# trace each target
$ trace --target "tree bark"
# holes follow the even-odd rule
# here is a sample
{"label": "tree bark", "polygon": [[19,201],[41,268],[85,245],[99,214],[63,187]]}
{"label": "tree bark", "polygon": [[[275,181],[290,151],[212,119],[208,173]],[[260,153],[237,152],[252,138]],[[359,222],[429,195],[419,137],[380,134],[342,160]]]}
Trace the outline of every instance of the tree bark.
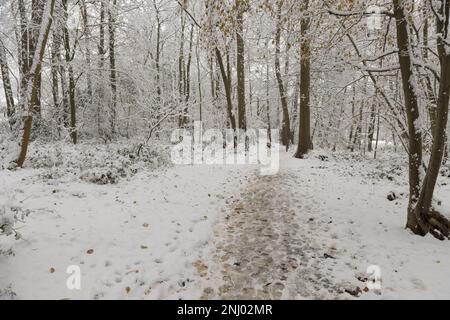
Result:
{"label": "tree bark", "polygon": [[109,51],[110,73],[111,99],[111,109],[110,107],[111,115],[110,114],[111,131],[113,136],[116,132],[117,93],[116,59],[115,54],[115,15],[114,13],[116,9],[117,0],[113,0],[112,4],[108,9],[108,20],[109,42]]}
{"label": "tree bark", "polygon": [[449,103],[450,87],[450,54],[446,47],[447,45],[449,20],[450,16],[450,0],[442,0],[439,15],[443,18],[437,20],[437,34],[439,34],[437,41],[438,45],[438,52],[440,60],[441,74],[436,113],[436,120],[433,135],[434,139],[427,171],[422,186],[419,198],[414,213],[420,223],[421,230],[421,234],[431,233],[438,238],[442,239],[450,236],[450,222],[431,207],[436,184],[445,150]]}
{"label": "tree bark", "polygon": [[91,67],[91,43],[90,39],[91,33],[89,28],[88,11],[86,0],[80,0],[80,9],[82,17],[83,25],[83,31],[85,39],[86,61],[86,63],[88,70],[86,75],[87,79],[87,91],[89,107],[91,107],[93,102],[93,95],[92,76],[90,71]]}
{"label": "tree bark", "polygon": [[69,128],[70,132],[70,136],[73,144],[77,143],[76,115],[75,87],[75,83],[74,74],[72,63],[73,57],[72,51],[70,47],[70,37],[68,28],[67,24],[68,18],[68,0],[62,0],[64,19],[63,33],[64,37],[65,60],[66,60],[68,75],[69,83],[68,92],[63,92],[63,94],[68,95],[69,110],[70,118],[70,126]]}
{"label": "tree bark", "polygon": [[215,50],[216,58],[219,65],[222,78],[224,86],[227,104],[227,113],[229,120],[230,125],[233,130],[235,133],[234,142],[236,148],[237,145],[237,138],[236,133],[237,127],[236,120],[235,116],[233,112],[233,108],[231,88],[231,83],[223,62],[222,56],[218,48],[216,46]]}
{"label": "tree bark", "polygon": [[[29,63],[32,64],[32,59],[37,48],[41,23],[43,16],[46,0],[32,0],[31,28],[28,39],[29,41],[28,47],[29,49]],[[42,79],[41,74],[39,74],[36,82],[37,98],[35,106],[33,107],[35,115],[40,118],[41,114],[41,85]],[[29,69],[31,66],[29,64]]]}
{"label": "tree bark", "polygon": [[63,113],[59,112],[61,107],[59,91],[59,78],[58,76],[60,68],[61,60],[60,53],[61,37],[56,28],[53,31],[53,39],[51,49],[51,69],[52,89],[52,93],[53,103],[55,110],[57,110],[59,115],[58,120],[58,124],[62,125],[64,124],[62,120],[63,116]]}
{"label": "tree bark", "polygon": [[420,128],[418,128],[419,110],[417,95],[414,89],[413,84],[414,79],[413,74],[413,67],[410,52],[410,44],[408,30],[408,26],[404,11],[403,0],[393,0],[397,32],[397,43],[399,51],[399,59],[405,102],[405,112],[407,116],[409,141],[409,190],[410,194],[409,201],[408,210],[407,227],[417,234],[423,234],[424,232],[421,227],[424,223],[418,220],[414,209],[419,198],[421,181],[420,173],[422,162],[422,134]]}
{"label": "tree bark", "polygon": [[160,65],[161,43],[161,30],[162,24],[160,16],[160,11],[157,5],[155,0],[153,0],[153,4],[156,14],[156,19],[157,23],[156,30],[156,51],[155,55],[156,77],[156,85],[157,99],[159,103],[161,100],[161,90],[160,69]]}
{"label": "tree bark", "polygon": [[374,101],[373,100],[370,113],[370,117],[368,130],[367,141],[367,148],[368,152],[372,152],[373,150],[373,143],[375,131],[376,119],[376,102]]}
{"label": "tree bark", "polygon": [[[103,70],[105,66],[105,55],[106,51],[105,46],[105,29],[106,17],[105,19],[106,11],[105,0],[101,0],[100,9],[100,14],[99,37],[98,53],[99,57],[99,77],[103,79]],[[97,128],[99,136],[101,136],[103,131],[101,126],[102,118],[102,104],[104,100],[104,89],[103,82],[99,90],[99,100],[97,104]]]}
{"label": "tree bark", "polygon": [[20,41],[20,46],[19,44],[20,52],[19,64],[20,82],[20,99],[24,99],[25,88],[27,87],[29,73],[28,73],[30,65],[28,52],[29,48],[28,46],[29,40],[29,32],[27,19],[26,14],[26,9],[25,5],[24,0],[18,0],[19,19],[20,21],[19,25]]}
{"label": "tree bark", "polygon": [[31,132],[34,107],[38,99],[38,91],[36,86],[41,74],[42,61],[44,54],[51,26],[52,22],[55,3],[56,0],[48,0],[47,2],[42,21],[35,53],[32,60],[33,61],[29,72],[30,76],[27,82],[27,85],[24,89],[24,94],[20,104],[25,110],[23,132],[20,153],[16,161],[16,164],[19,168],[23,166],[26,156]]}
{"label": "tree bark", "polygon": [[311,65],[310,58],[311,53],[310,46],[310,39],[308,34],[310,23],[310,18],[307,12],[309,5],[309,0],[303,0],[303,15],[301,19],[301,56],[300,87],[300,103],[299,126],[299,138],[297,151],[295,155],[296,158],[302,158],[313,148],[311,139],[310,118],[310,84],[311,80],[310,69]]}
{"label": "tree bark", "polygon": [[238,125],[239,129],[246,131],[247,130],[246,123],[246,117],[245,84],[245,48],[243,36],[243,9],[244,11],[242,0],[236,0],[236,7],[237,11],[236,16],[236,45],[237,53],[236,57],[237,79],[237,87],[238,109]]}
{"label": "tree bark", "polygon": [[0,67],[5,97],[6,101],[7,113],[7,117],[11,128],[13,128],[15,121],[14,117],[15,111],[15,106],[14,99],[9,73],[9,68],[6,53],[5,47],[3,42],[0,38]]}
{"label": "tree bark", "polygon": [[277,8],[277,23],[275,39],[275,71],[279,90],[282,108],[283,115],[282,126],[282,142],[288,152],[290,143],[290,131],[291,133],[290,124],[290,120],[288,106],[287,96],[282,77],[280,67],[280,53],[281,31],[282,23],[281,19],[282,1],[279,1]]}

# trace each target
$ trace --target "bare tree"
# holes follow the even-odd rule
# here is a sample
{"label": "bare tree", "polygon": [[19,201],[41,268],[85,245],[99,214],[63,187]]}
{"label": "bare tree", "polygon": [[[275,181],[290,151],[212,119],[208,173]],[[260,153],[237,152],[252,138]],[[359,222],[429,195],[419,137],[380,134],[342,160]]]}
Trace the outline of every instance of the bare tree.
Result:
{"label": "bare tree", "polygon": [[33,113],[38,102],[38,85],[41,73],[42,61],[47,43],[52,22],[55,4],[55,0],[48,0],[46,4],[41,24],[38,40],[36,43],[36,48],[29,71],[29,75],[27,79],[26,87],[24,89],[23,94],[19,103],[19,107],[24,110],[24,123],[22,137],[21,148],[20,153],[16,161],[17,167],[22,167],[26,157],[31,132],[33,117]]}
{"label": "bare tree", "polygon": [[236,58],[237,83],[238,115],[238,125],[239,129],[246,131],[247,130],[246,111],[246,107],[245,80],[245,46],[243,38],[243,28],[244,18],[243,18],[246,7],[245,1],[241,0],[235,0],[236,12],[236,47],[237,51]]}
{"label": "bare tree", "polygon": [[283,81],[280,68],[280,43],[281,39],[282,17],[281,18],[282,12],[283,0],[279,0],[281,1],[277,1],[277,20],[275,40],[275,71],[279,90],[282,108],[283,115],[282,126],[282,142],[285,147],[286,145],[286,150],[289,150],[290,142],[290,133],[291,131],[290,126],[290,122],[289,111],[288,106],[287,95]]}
{"label": "bare tree", "polygon": [[108,9],[108,20],[109,42],[109,52],[110,74],[111,98],[111,106],[110,108],[111,114],[110,114],[111,132],[113,136],[116,132],[116,115],[117,109],[117,84],[116,65],[115,42],[115,27],[116,19],[115,15],[117,0],[113,0]]}
{"label": "bare tree", "polygon": [[0,68],[2,79],[6,101],[7,111],[7,115],[11,128],[14,126],[15,122],[14,116],[15,112],[15,106],[14,99],[9,72],[10,72],[7,59],[5,47],[1,38],[0,40]]}
{"label": "bare tree", "polygon": [[418,100],[414,85],[413,65],[410,48],[410,37],[408,29],[408,21],[405,14],[404,0],[393,0],[397,31],[397,41],[399,52],[398,56],[400,64],[405,102],[405,111],[407,115],[409,132],[409,173],[410,195],[408,210],[407,227],[416,234],[425,235],[430,232],[435,236],[441,239],[449,236],[450,222],[432,208],[433,195],[444,153],[445,135],[447,124],[450,87],[450,54],[447,49],[448,32],[450,0],[441,0],[437,16],[438,51],[441,68],[441,75],[434,133],[434,140],[429,163],[424,180],[421,175],[423,156],[422,147],[422,132],[418,127],[419,111]]}
{"label": "bare tree", "polygon": [[301,47],[300,52],[301,56],[300,87],[300,101],[299,124],[299,135],[298,148],[295,157],[298,158],[303,158],[312,148],[310,121],[310,97],[311,75],[311,49],[310,44],[311,40],[308,34],[311,21],[310,15],[308,12],[309,0],[303,0],[302,6],[301,29]]}

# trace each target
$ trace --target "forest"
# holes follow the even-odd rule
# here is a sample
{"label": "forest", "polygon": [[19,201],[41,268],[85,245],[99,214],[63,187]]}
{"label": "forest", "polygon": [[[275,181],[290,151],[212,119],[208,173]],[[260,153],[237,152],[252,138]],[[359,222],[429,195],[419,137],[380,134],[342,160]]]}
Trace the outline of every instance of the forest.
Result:
{"label": "forest", "polygon": [[0,299],[446,299],[450,298],[449,268],[450,210],[449,112],[450,84],[450,0],[2,0],[0,10]]}

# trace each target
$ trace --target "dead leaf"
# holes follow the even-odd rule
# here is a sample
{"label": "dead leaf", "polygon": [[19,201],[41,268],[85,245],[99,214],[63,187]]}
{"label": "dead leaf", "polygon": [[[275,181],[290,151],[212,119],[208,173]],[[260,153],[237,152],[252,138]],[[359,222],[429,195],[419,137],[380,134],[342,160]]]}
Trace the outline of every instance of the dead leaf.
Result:
{"label": "dead leaf", "polygon": [[208,269],[208,267],[200,260],[198,260],[192,264],[194,265],[192,266],[196,267],[197,271],[201,277],[206,277]]}

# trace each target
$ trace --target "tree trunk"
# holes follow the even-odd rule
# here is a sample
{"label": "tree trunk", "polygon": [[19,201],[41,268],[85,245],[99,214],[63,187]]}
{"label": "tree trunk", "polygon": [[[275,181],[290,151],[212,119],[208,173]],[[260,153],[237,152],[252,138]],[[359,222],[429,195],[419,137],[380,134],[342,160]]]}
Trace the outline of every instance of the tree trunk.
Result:
{"label": "tree trunk", "polygon": [[298,158],[303,158],[312,148],[310,121],[310,60],[311,51],[310,50],[310,39],[308,34],[310,23],[310,18],[307,12],[309,4],[309,0],[303,0],[303,15],[301,19],[301,60],[300,83],[300,103],[299,126],[299,135],[298,148],[295,157]]}
{"label": "tree trunk", "polygon": [[450,87],[450,54],[447,49],[446,39],[448,39],[448,27],[450,15],[450,0],[442,0],[439,14],[442,19],[438,19],[437,25],[438,43],[438,52],[440,60],[441,70],[440,75],[441,75],[436,112],[436,120],[433,135],[434,139],[427,171],[425,176],[416,208],[414,212],[416,217],[420,224],[421,234],[431,233],[438,238],[442,239],[450,236],[450,222],[431,207],[436,184],[445,150],[449,103]]}
{"label": "tree trunk", "polygon": [[236,57],[237,79],[237,87],[238,109],[238,125],[239,129],[246,131],[246,112],[245,89],[245,51],[243,35],[243,7],[242,0],[236,0],[236,6],[237,10],[236,19],[236,45],[237,53]]}
{"label": "tree trunk", "polygon": [[68,92],[64,92],[63,94],[68,95],[69,110],[70,118],[70,126],[69,128],[70,132],[70,136],[73,144],[77,143],[76,115],[75,87],[75,83],[74,74],[72,63],[73,57],[70,46],[70,37],[68,28],[67,24],[68,18],[68,0],[62,0],[62,2],[64,13],[64,27],[63,25],[64,40],[65,58],[67,66],[69,83]]}
{"label": "tree trunk", "polygon": [[218,48],[215,48],[216,58],[219,65],[225,90],[226,99],[227,103],[227,112],[231,128],[232,128],[235,133],[234,141],[235,145],[236,148],[237,145],[237,138],[236,134],[237,126],[235,116],[233,112],[233,108],[231,88],[231,83],[223,62],[222,56]]}
{"label": "tree trunk", "polygon": [[[99,41],[98,51],[99,59],[99,78],[103,78],[103,69],[105,65],[105,15],[106,11],[105,4],[105,0],[101,0],[100,11]],[[104,100],[104,87],[102,84],[99,90],[99,99],[97,107],[97,128],[99,136],[103,135],[102,134],[102,129],[101,125],[102,119],[102,104]]]}
{"label": "tree trunk", "polygon": [[406,19],[402,0],[393,0],[397,32],[397,43],[399,51],[399,58],[405,102],[405,110],[407,117],[409,137],[409,188],[410,193],[408,211],[407,227],[417,234],[423,234],[424,232],[420,226],[421,222],[419,222],[414,210],[419,197],[421,184],[420,173],[422,162],[422,134],[420,128],[417,127],[419,116],[419,108],[417,99],[417,95],[412,84],[414,80],[412,71],[413,67],[409,49],[410,43],[409,41],[408,26]]}
{"label": "tree trunk", "polygon": [[277,10],[277,23],[275,41],[275,71],[279,90],[282,108],[283,115],[282,128],[282,142],[285,147],[287,152],[289,150],[290,142],[290,131],[291,133],[287,96],[284,86],[280,68],[280,46],[282,21],[281,20],[282,1],[279,0]]}
{"label": "tree trunk", "polygon": [[373,143],[375,131],[376,117],[376,104],[375,100],[372,104],[370,113],[370,117],[368,130],[367,141],[367,146],[368,152],[372,152],[373,150]]}
{"label": "tree trunk", "polygon": [[115,16],[114,12],[116,9],[117,0],[113,0],[112,4],[108,9],[108,20],[109,42],[109,51],[110,73],[111,97],[111,113],[110,117],[111,125],[111,133],[113,137],[116,132],[117,93],[116,67],[115,48]]}
{"label": "tree trunk", "polygon": [[15,106],[12,88],[9,73],[9,68],[6,53],[5,47],[3,42],[0,38],[0,67],[5,97],[6,101],[7,113],[7,118],[12,129],[15,122],[14,116],[15,112]]}
{"label": "tree trunk", "polygon": [[56,0],[48,0],[45,9],[42,21],[35,53],[32,60],[33,61],[29,72],[30,76],[27,82],[27,85],[24,89],[24,94],[20,104],[25,110],[23,132],[20,153],[16,161],[17,167],[22,167],[26,157],[31,132],[34,106],[37,102],[38,98],[38,91],[36,85],[38,82],[41,71],[42,62],[51,26],[55,3]]}

